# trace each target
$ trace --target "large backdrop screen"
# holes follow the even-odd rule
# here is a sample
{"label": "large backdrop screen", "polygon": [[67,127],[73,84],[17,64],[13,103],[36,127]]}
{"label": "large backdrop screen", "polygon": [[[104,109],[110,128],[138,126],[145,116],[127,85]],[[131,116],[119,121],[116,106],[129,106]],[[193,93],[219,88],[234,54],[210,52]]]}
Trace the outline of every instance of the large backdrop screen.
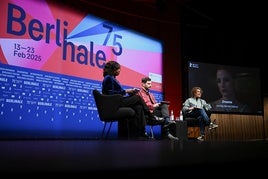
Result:
{"label": "large backdrop screen", "polygon": [[223,65],[210,63],[206,63],[194,61],[188,61],[188,68],[187,66],[188,74],[188,95],[192,94],[191,93],[191,89],[195,86],[200,86],[203,90],[202,98],[212,105],[212,112],[217,113],[226,113],[249,114],[256,114],[263,115],[263,108],[261,87],[260,74],[260,69],[255,67],[247,67],[237,66]]}
{"label": "large backdrop screen", "polygon": [[[84,14],[79,11],[51,1],[39,0],[30,0],[26,1],[18,0],[1,0],[0,5],[1,16],[0,41],[0,85],[1,89],[0,98],[0,137],[4,138],[9,137],[86,137],[94,138],[99,136],[103,124],[99,121],[98,114],[92,94],[92,89],[101,89],[102,70],[106,62],[110,60],[117,60],[121,65],[121,74],[118,79],[124,87],[140,87],[142,77],[147,76],[151,77],[154,83],[152,90],[160,101],[163,97],[162,84],[162,45],[160,41],[131,30],[91,14]],[[113,125],[112,132],[116,133],[116,125]]]}

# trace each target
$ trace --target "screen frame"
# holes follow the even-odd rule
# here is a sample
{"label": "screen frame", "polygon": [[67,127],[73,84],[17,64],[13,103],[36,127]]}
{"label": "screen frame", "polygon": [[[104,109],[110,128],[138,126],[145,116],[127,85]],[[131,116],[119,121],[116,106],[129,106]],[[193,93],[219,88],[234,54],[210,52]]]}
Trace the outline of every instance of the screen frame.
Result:
{"label": "screen frame", "polygon": [[211,93],[210,90],[214,90],[217,89],[218,91],[217,86],[216,86],[210,89],[208,84],[208,87],[204,87],[201,85],[194,85],[190,83],[189,74],[190,76],[190,68],[189,64],[192,63],[202,64],[207,65],[211,65],[215,66],[214,68],[216,69],[220,67],[225,67],[228,69],[234,69],[241,70],[246,69],[251,70],[255,70],[259,78],[258,85],[259,83],[259,87],[256,87],[259,92],[259,99],[256,106],[260,106],[253,109],[257,109],[249,112],[231,111],[217,111],[213,110],[210,112],[217,114],[230,114],[251,115],[264,115],[264,109],[262,83],[261,72],[261,68],[255,66],[237,65],[218,63],[213,62],[208,59],[206,60],[202,59],[187,59],[184,64],[185,74],[184,82],[183,82],[186,87],[185,89],[184,87],[184,96],[185,100],[191,96],[191,90],[193,86],[197,86],[201,87],[204,93],[202,94],[202,98],[206,100],[209,104],[212,100],[208,97],[209,95],[207,94]]}

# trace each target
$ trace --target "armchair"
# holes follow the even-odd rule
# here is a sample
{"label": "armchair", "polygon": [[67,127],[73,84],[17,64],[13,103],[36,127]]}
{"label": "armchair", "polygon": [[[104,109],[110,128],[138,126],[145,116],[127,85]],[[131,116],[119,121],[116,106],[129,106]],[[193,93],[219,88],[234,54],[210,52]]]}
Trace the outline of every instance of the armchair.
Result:
{"label": "armchair", "polygon": [[199,120],[196,118],[191,117],[187,116],[185,111],[183,110],[182,109],[183,120],[187,122],[188,138],[197,138],[200,134],[200,127]]}
{"label": "armchair", "polygon": [[[186,121],[187,121],[188,134],[188,138],[198,138],[196,137],[200,136],[200,124],[198,119],[196,118],[187,116],[185,111],[183,110],[182,109],[183,120]],[[211,116],[211,112],[210,111],[206,111],[209,117]],[[215,120],[214,118],[213,123],[215,123],[216,118]],[[205,126],[210,126],[209,124]]]}
{"label": "armchair", "polygon": [[[102,94],[96,89],[93,90],[93,94],[95,101],[96,105],[99,115],[100,120],[104,122],[104,124],[101,135],[101,140],[103,137],[105,133],[105,138],[107,139],[110,132],[111,127],[113,123],[122,120],[126,121],[127,125],[128,134],[129,136],[129,128],[128,123],[135,114],[135,112],[132,108],[128,107],[120,107],[120,102],[123,97],[123,96],[118,94],[112,95],[106,95]],[[109,124],[108,130],[106,132],[106,125]]]}
{"label": "armchair", "polygon": [[162,126],[164,124],[165,120],[163,118],[159,120],[150,120],[148,116],[147,118],[147,124],[150,128],[150,137],[151,139],[155,139],[154,130],[153,131],[154,126]]}

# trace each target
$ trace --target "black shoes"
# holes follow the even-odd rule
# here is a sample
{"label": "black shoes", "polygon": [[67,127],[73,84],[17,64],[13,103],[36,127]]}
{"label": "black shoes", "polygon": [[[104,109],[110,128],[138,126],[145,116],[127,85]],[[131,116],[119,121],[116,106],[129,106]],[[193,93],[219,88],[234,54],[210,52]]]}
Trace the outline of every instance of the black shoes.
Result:
{"label": "black shoes", "polygon": [[211,122],[209,126],[209,130],[218,128],[218,125],[216,123],[216,119],[214,119],[213,122]]}
{"label": "black shoes", "polygon": [[148,132],[145,132],[141,134],[140,137],[143,137],[149,139],[151,137],[146,133]]}
{"label": "black shoes", "polygon": [[162,121],[165,119],[163,117],[159,117],[151,114],[149,116],[149,120],[158,121]]}
{"label": "black shoes", "polygon": [[134,139],[141,140],[149,140],[150,138],[150,136],[145,132],[141,132],[143,133],[139,133]]}
{"label": "black shoes", "polygon": [[197,140],[202,141],[206,140],[205,139],[205,136],[204,135],[200,135],[197,139]]}
{"label": "black shoes", "polygon": [[179,140],[179,138],[172,135],[173,134],[168,133],[166,137],[167,138],[171,140]]}
{"label": "black shoes", "polygon": [[173,124],[173,125],[177,123],[176,122],[171,120],[172,121],[168,121],[165,125],[164,123],[163,128],[166,128]]}

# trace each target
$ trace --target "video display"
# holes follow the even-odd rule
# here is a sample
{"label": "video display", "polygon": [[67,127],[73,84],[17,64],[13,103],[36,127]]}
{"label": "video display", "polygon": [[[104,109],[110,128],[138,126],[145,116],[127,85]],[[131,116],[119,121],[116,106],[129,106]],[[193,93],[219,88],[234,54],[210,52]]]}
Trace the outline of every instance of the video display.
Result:
{"label": "video display", "polygon": [[191,93],[191,89],[195,86],[201,87],[203,91],[202,98],[206,100],[212,107],[211,111],[215,113],[226,113],[249,114],[263,114],[263,104],[262,99],[260,73],[260,69],[255,67],[249,67],[235,66],[206,63],[194,61],[188,61],[188,80],[188,95],[192,94]]}

